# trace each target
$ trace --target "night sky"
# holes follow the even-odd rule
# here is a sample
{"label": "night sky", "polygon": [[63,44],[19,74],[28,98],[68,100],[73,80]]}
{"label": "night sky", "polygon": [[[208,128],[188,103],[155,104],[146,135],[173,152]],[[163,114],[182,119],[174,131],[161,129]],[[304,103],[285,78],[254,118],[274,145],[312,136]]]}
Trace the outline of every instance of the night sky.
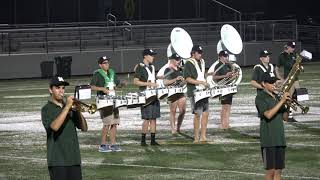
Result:
{"label": "night sky", "polygon": [[[50,23],[98,21],[104,20],[105,12],[110,11],[117,16],[119,20],[128,20],[124,7],[125,3],[129,1],[134,3],[134,13],[130,20],[146,20],[169,19],[194,18],[198,16],[208,19],[210,21],[221,21],[226,20],[216,15],[218,11],[229,11],[224,8],[218,7],[220,6],[210,0],[1,0],[0,13],[0,24],[23,24]],[[243,20],[281,19],[298,19],[300,23],[309,23],[312,17],[312,23],[318,24],[320,15],[316,1],[308,0],[301,1],[295,0],[218,0],[221,2],[241,12]],[[199,7],[200,11],[195,11],[196,7]]]}

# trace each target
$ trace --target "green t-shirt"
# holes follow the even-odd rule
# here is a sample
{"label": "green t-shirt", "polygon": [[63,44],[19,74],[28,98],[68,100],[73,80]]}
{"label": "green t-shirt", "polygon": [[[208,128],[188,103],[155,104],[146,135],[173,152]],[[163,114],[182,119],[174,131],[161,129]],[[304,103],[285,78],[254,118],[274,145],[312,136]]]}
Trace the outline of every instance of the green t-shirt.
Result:
{"label": "green t-shirt", "polygon": [[[177,68],[179,69],[177,70],[169,68],[166,68],[164,72],[164,74],[170,73],[166,78],[166,79],[171,80],[176,78],[180,76],[183,76],[183,74],[181,70],[182,69]],[[168,97],[168,102],[172,102],[182,97],[184,97],[184,94],[177,94],[177,95],[170,97]]]}
{"label": "green t-shirt", "polygon": [[181,69],[176,70],[171,68],[166,68],[164,72],[164,74],[167,74],[168,72],[168,77],[167,75],[166,79],[171,80],[177,78],[179,76],[183,76],[182,71],[179,70]]}
{"label": "green t-shirt", "polygon": [[[252,75],[251,80],[253,80],[260,84],[262,83],[263,77],[265,73],[263,69],[257,65],[253,68],[253,72]],[[261,62],[259,65],[265,68],[266,72],[266,73],[270,73],[272,68],[270,64],[268,64],[268,67],[265,67]],[[273,72],[275,76],[276,77],[277,77],[276,73],[275,68],[273,68]],[[257,91],[261,91],[264,89],[257,89]]]}
{"label": "green t-shirt", "polygon": [[256,97],[255,102],[257,108],[260,115],[260,139],[261,147],[269,147],[282,146],[286,146],[286,142],[284,133],[283,114],[286,110],[283,105],[283,107],[270,119],[265,118],[263,113],[273,108],[279,101],[275,99],[266,92],[264,91],[260,91]]}
{"label": "green t-shirt", "polygon": [[[187,61],[184,66],[183,76],[185,79],[189,77],[191,77],[193,79],[197,79],[198,75],[197,71],[195,67],[192,63],[193,62]],[[192,97],[193,96],[193,92],[196,88],[197,87],[193,84],[187,83],[187,95],[188,97]],[[197,61],[200,68],[201,68],[201,61]]]}
{"label": "green t-shirt", "polygon": [[77,133],[76,128],[79,121],[79,117],[77,113],[73,111],[70,111],[65,120],[63,124],[57,132],[53,131],[50,127],[50,125],[55,118],[62,112],[62,110],[64,109],[50,101],[46,105],[42,107],[41,112],[41,116],[42,122],[47,134],[47,160],[48,166],[65,166],[80,165],[81,163],[80,152]]}
{"label": "green t-shirt", "polygon": [[[277,64],[277,68],[278,66],[279,68],[283,66],[284,79],[285,77],[286,79],[289,73],[292,68],[292,67],[295,62],[296,57],[294,53],[292,53],[290,54],[286,52],[282,52],[279,56]],[[295,79],[298,80],[298,78]]]}
{"label": "green t-shirt", "polygon": [[[216,75],[220,76],[222,75],[226,75],[227,73],[232,71],[230,63],[229,65],[228,63],[223,66],[222,65],[223,64],[220,60],[218,64],[217,63],[214,69],[217,69],[221,66],[223,67],[219,69],[216,73]],[[219,80],[216,81],[218,82],[222,80],[223,79],[219,79]]]}
{"label": "green t-shirt", "polygon": [[[107,86],[105,82],[105,78],[100,74],[98,70],[96,70],[95,72],[94,70],[93,76],[91,80],[90,85],[93,85],[99,87],[105,87]],[[108,69],[107,74],[108,77],[110,77],[110,73],[111,73],[115,74],[112,76],[114,76],[113,80],[116,86],[121,82],[118,80],[116,75],[112,69]],[[97,95],[106,95],[101,91],[97,91]]]}
{"label": "green t-shirt", "polygon": [[[148,80],[148,73],[144,66],[147,66],[145,67],[149,68],[150,72],[152,72],[152,68],[151,65],[148,66],[144,64],[139,63],[136,68],[135,71],[134,78],[138,78],[139,80],[143,82],[147,82]],[[142,91],[146,89],[146,86],[139,86],[139,90]]]}

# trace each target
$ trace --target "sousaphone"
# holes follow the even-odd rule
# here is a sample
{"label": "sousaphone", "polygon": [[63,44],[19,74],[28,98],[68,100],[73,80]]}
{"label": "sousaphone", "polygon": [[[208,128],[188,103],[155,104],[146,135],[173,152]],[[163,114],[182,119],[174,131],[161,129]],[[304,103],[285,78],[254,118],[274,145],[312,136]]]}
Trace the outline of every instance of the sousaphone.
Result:
{"label": "sousaphone", "polygon": [[[170,38],[171,43],[168,45],[167,50],[167,57],[169,58],[172,54],[176,53],[181,57],[184,59],[190,58],[191,57],[191,53],[190,55],[193,45],[193,44],[192,40],[190,36],[184,29],[179,27],[176,27],[171,31]],[[168,68],[169,64],[169,61],[158,71],[157,76],[158,77],[163,78],[165,69]]]}
{"label": "sousaphone", "polygon": [[[221,39],[217,44],[217,55],[220,51],[225,50],[227,50],[229,55],[229,60],[232,67],[232,70],[238,74],[236,77],[222,79],[221,81],[217,82],[214,81],[212,75],[211,75],[207,77],[207,81],[209,84],[211,88],[221,85],[237,85],[241,82],[242,78],[242,71],[240,67],[240,66],[235,63],[236,59],[235,55],[240,54],[243,48],[243,45],[241,37],[237,30],[232,26],[228,24],[226,24],[221,27],[221,29],[220,33]],[[217,72],[221,67],[215,67],[218,63],[220,61],[217,61],[209,68],[208,73]]]}

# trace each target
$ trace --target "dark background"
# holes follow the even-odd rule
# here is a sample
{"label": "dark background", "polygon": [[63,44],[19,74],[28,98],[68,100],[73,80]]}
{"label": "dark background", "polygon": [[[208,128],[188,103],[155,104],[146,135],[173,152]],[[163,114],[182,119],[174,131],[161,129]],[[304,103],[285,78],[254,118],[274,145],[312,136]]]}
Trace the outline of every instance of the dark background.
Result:
{"label": "dark background", "polygon": [[[1,0],[0,13],[0,24],[27,24],[50,23],[84,22],[103,21],[106,19],[106,14],[110,12],[115,15],[119,21],[150,20],[179,19],[201,18],[207,21],[232,21],[239,20],[239,14],[233,12],[210,0]],[[218,0],[221,2],[241,12],[242,20],[287,19],[298,19],[299,24],[318,24],[320,14],[317,8],[316,1],[308,0],[301,1],[295,0]]]}

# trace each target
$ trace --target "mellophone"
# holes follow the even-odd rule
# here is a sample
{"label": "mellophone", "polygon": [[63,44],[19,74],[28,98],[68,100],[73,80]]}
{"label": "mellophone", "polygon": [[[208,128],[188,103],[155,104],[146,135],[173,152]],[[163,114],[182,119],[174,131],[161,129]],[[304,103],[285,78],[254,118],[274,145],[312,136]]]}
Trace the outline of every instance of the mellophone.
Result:
{"label": "mellophone", "polygon": [[[173,97],[179,94],[185,94],[185,87],[167,87],[169,88],[148,89],[142,92],[128,93],[124,96],[118,96],[100,95],[96,97],[96,101],[97,109],[108,107],[119,108],[121,107],[134,108],[147,105],[158,99],[161,100],[167,97],[168,98]],[[223,86],[215,86],[215,87],[202,90],[194,90],[195,103],[202,99],[211,97],[212,98],[237,93],[237,85],[225,85]]]}

